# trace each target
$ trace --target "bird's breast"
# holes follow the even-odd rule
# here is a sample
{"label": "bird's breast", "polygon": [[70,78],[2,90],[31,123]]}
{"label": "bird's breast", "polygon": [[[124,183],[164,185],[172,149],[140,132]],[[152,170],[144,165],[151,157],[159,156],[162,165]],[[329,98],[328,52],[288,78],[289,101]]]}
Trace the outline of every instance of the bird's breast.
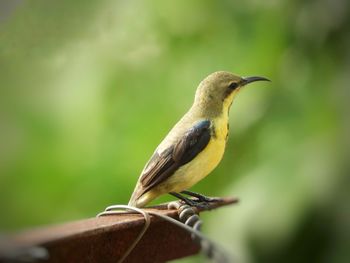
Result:
{"label": "bird's breast", "polygon": [[195,184],[206,176],[218,165],[222,158],[224,154],[228,129],[227,124],[227,120],[225,117],[211,120],[212,124],[212,135],[210,140],[208,144],[192,161],[187,164],[183,166],[172,176],[167,180],[167,191],[172,191],[179,192],[189,188]]}
{"label": "bird's breast", "polygon": [[220,116],[212,121],[213,137],[216,139],[221,140],[225,140],[226,142],[227,138],[229,129],[228,117],[224,116]]}

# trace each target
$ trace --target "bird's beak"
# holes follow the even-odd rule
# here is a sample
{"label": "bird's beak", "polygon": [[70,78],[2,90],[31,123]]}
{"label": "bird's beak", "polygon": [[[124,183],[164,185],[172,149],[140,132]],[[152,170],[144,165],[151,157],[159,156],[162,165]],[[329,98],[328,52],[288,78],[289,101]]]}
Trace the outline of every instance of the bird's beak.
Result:
{"label": "bird's beak", "polygon": [[252,76],[250,77],[243,77],[241,82],[241,86],[244,86],[250,83],[257,81],[270,81],[270,80],[264,77],[256,76]]}

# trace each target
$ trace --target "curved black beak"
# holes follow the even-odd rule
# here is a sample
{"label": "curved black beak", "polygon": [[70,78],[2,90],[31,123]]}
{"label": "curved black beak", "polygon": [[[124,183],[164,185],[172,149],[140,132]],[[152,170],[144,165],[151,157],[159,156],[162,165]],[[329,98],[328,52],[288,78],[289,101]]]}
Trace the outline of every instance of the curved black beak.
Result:
{"label": "curved black beak", "polygon": [[256,76],[253,76],[249,77],[243,77],[242,79],[241,86],[243,86],[256,81],[270,81],[270,80],[264,77]]}

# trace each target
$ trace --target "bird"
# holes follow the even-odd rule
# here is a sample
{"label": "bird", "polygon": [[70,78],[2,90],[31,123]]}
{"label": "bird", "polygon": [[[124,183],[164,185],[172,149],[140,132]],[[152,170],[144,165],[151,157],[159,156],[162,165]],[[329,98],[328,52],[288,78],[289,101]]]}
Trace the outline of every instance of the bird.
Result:
{"label": "bird", "polygon": [[187,190],[212,172],[215,167],[219,164],[224,154],[229,131],[229,114],[230,108],[234,99],[242,88],[248,84],[258,81],[271,81],[265,77],[254,76],[248,77],[241,77],[225,71],[218,71],[209,75],[201,81],[196,91],[193,104],[187,112],[170,131],[156,149],[151,157],[144,167],[140,175],[130,199],[128,205],[139,208],[144,207],[155,199],[165,194],[170,194],[182,200],[190,205],[197,205],[193,199],[186,198],[183,194],[198,198],[199,201],[211,201],[213,200],[201,194]]}

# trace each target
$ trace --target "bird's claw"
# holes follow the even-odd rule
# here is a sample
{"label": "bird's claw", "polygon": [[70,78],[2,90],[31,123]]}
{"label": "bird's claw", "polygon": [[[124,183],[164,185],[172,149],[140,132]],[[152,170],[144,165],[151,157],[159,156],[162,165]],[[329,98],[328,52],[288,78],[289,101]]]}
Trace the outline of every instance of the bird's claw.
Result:
{"label": "bird's claw", "polygon": [[213,202],[218,202],[223,200],[222,198],[218,197],[209,197],[202,194],[186,190],[185,190],[180,193],[182,193],[188,195],[195,198],[196,199],[190,199],[196,202],[204,202],[208,203]]}
{"label": "bird's claw", "polygon": [[216,202],[222,201],[223,199],[219,197],[214,197],[200,196],[202,197],[198,197],[197,199],[199,202],[203,202],[207,203]]}
{"label": "bird's claw", "polygon": [[181,202],[185,205],[189,205],[188,206],[203,210],[209,210],[210,207],[209,202],[198,200],[200,199],[190,199],[186,200],[187,201],[183,200],[179,201]]}

